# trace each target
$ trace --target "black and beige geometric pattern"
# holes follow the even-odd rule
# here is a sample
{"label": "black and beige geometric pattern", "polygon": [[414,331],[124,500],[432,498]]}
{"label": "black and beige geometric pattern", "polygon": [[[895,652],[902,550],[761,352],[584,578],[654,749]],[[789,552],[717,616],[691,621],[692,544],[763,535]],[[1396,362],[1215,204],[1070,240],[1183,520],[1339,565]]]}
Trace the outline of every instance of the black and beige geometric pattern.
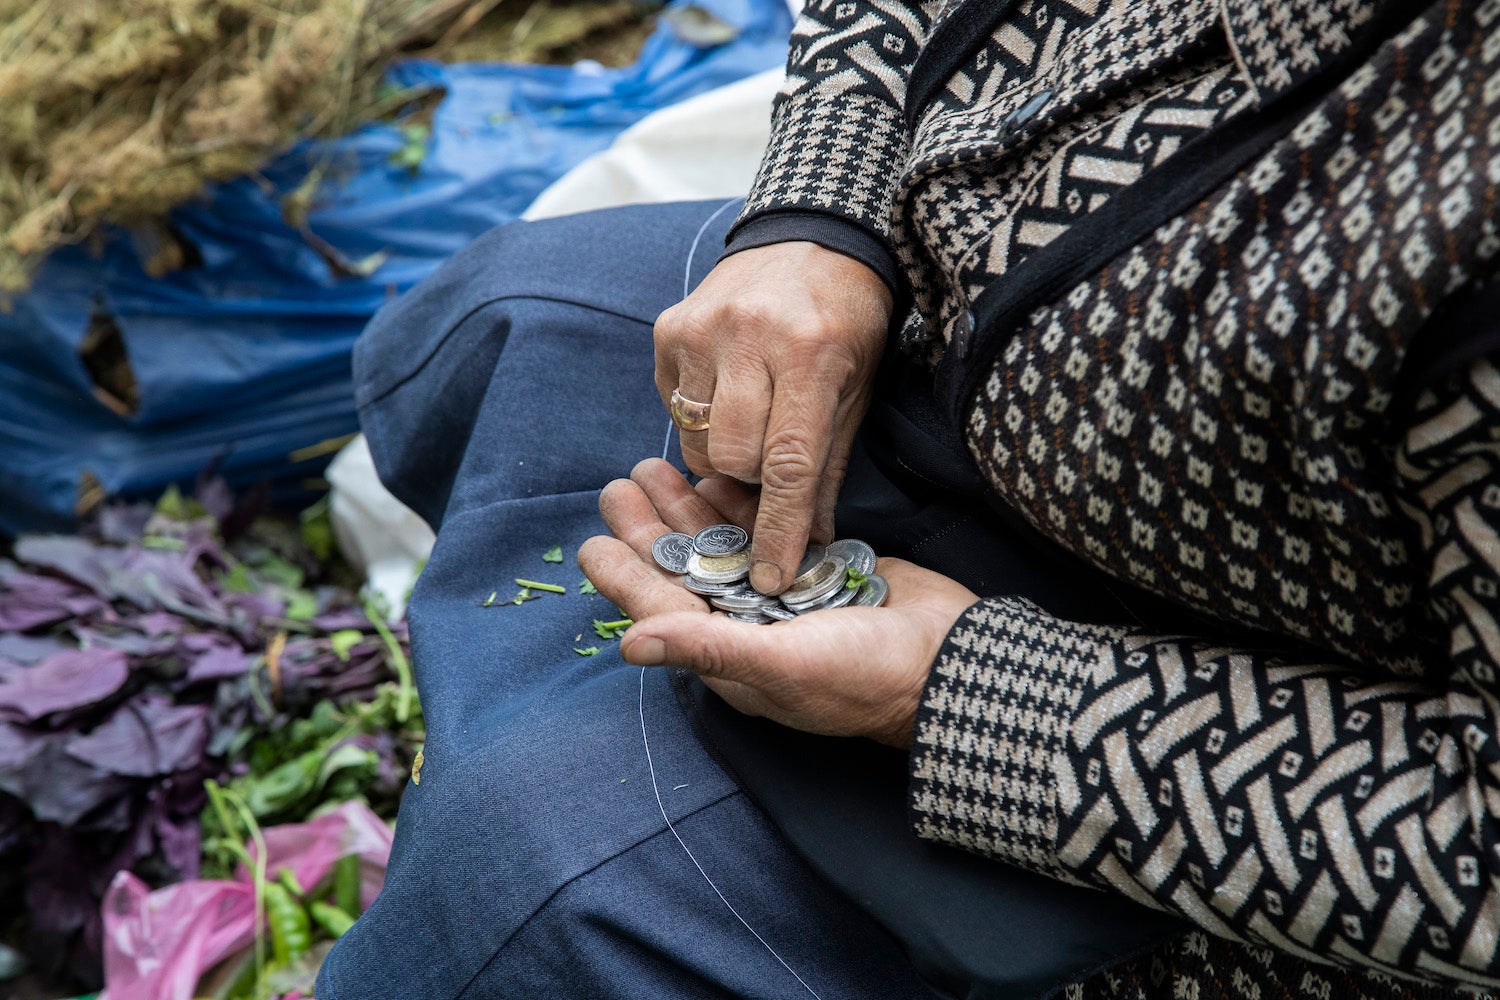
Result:
{"label": "black and beige geometric pattern", "polygon": [[[1044,533],[1108,572],[1264,638],[1253,641],[1083,628],[1016,601],[982,601],[954,629],[931,677],[914,744],[912,800],[922,835],[1093,884],[1184,915],[1212,937],[1197,936],[1131,971],[1220,962],[1219,995],[1238,996],[1289,982],[1299,958],[1309,982],[1334,982],[1325,962],[1488,990],[1500,988],[1500,375],[1486,360],[1420,393],[1396,394],[1403,359],[1445,297],[1491,277],[1500,248],[1500,0],[1449,0],[1406,29],[1265,155],[1192,210],[1032,317],[1010,342],[967,417],[969,446],[997,492]],[[1077,995],[1111,996],[1099,979]]]}
{"label": "black and beige geometric pattern", "polygon": [[1107,201],[1109,195],[1167,159],[1193,137],[1295,84],[1348,45],[1351,33],[1370,18],[1376,0],[1288,0],[1270,6],[1258,0],[1022,0],[988,40],[949,80],[908,136],[904,118],[907,80],[925,40],[963,1],[809,0],[793,34],[787,79],[774,107],[770,145],[737,226],[768,212],[813,211],[863,227],[891,247],[915,296],[903,337],[908,350],[935,358],[978,291]]}
{"label": "black and beige geometric pattern", "polygon": [[1451,989],[1399,980],[1377,972],[1341,969],[1324,965],[1315,966],[1271,949],[1242,946],[1197,931],[1149,955],[1132,959],[1079,983],[1067,985],[1058,995],[1058,1000],[1436,1000],[1455,996]]}

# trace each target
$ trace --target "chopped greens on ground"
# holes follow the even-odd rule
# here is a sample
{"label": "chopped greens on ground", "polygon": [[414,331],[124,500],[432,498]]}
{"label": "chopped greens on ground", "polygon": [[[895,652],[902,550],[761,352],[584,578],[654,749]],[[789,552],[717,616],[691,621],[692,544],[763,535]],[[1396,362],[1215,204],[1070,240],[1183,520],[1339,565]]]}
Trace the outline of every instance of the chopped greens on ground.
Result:
{"label": "chopped greens on ground", "polygon": [[545,552],[542,556],[542,560],[549,563],[562,563],[562,556],[561,545],[556,545]]}
{"label": "chopped greens on ground", "polygon": [[600,638],[611,640],[618,639],[623,631],[635,623],[627,617],[619,620],[607,622],[597,619],[593,619],[593,629]]}
{"label": "chopped greens on ground", "polygon": [[578,590],[580,594],[589,595],[599,594],[597,590],[590,580],[586,578],[579,583]]}

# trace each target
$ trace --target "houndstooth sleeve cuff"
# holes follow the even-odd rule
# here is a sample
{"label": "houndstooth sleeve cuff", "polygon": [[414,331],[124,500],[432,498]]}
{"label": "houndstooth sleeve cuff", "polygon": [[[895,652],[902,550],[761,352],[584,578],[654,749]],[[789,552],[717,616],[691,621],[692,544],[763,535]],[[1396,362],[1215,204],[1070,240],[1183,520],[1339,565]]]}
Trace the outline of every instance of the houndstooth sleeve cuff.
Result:
{"label": "houndstooth sleeve cuff", "polygon": [[769,212],[813,211],[838,217],[863,228],[888,246],[891,227],[890,208],[905,152],[905,135],[898,109],[876,98],[848,94],[836,101],[808,91],[780,100],[773,116],[771,137],[756,180],[729,239],[748,221]]}
{"label": "houndstooth sleeve cuff", "polygon": [[966,611],[948,635],[931,672],[918,713],[911,754],[910,808],[917,835],[1077,884],[1085,884],[1062,868],[1057,856],[1059,783],[1073,773],[1071,768],[1054,766],[1059,756],[1067,753],[1067,734],[1096,660],[1111,653],[1125,630],[1061,621],[1019,597],[981,600]]}

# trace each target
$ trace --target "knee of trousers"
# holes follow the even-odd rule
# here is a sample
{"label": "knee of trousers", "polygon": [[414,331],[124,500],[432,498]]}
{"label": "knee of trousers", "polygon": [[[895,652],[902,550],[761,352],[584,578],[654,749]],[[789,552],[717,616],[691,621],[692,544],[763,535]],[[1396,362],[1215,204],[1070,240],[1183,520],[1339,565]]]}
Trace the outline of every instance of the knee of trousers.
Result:
{"label": "knee of trousers", "polygon": [[419,284],[381,308],[356,345],[353,360],[356,400],[378,471],[394,493],[436,527],[441,518],[452,483],[500,359],[520,331],[556,316],[559,329],[579,330],[578,316],[597,317],[598,335],[574,348],[586,353],[572,359],[573,391],[609,370],[595,350],[619,346],[607,333],[611,324],[632,327],[649,370],[651,326],[659,314],[682,297],[685,268],[696,254],[704,267],[717,256],[717,239],[698,254],[702,224],[720,204],[685,203],[612,209],[549,220],[506,224],[483,234]]}

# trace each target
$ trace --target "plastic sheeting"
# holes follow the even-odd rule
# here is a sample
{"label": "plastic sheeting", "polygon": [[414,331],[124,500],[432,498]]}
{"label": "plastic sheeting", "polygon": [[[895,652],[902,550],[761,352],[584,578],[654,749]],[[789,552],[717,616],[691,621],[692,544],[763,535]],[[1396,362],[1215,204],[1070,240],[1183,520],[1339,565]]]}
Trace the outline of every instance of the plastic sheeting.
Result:
{"label": "plastic sheeting", "polygon": [[[389,162],[405,141],[397,126],[376,124],[341,140],[303,144],[252,177],[214,187],[204,198],[173,213],[171,222],[202,263],[157,280],[145,274],[139,236],[112,233],[101,248],[72,248],[53,255],[39,271],[33,288],[0,314],[0,533],[66,527],[85,473],[111,494],[150,494],[214,465],[234,486],[268,480],[286,485],[321,472],[321,459],[292,464],[292,451],[356,429],[348,362],[352,342],[380,303],[419,280],[479,232],[518,215],[550,183],[654,110],[783,63],[791,21],[784,0],[692,0],[739,30],[734,41],[708,49],[684,41],[664,20],[633,67],[613,71],[588,63],[562,67],[407,62],[392,69],[392,84],[445,88],[422,163],[415,172]],[[96,316],[117,328],[138,391],[136,406],[124,415],[102,403],[79,353]],[[281,215],[281,200],[319,167],[326,174],[308,217],[309,228],[348,261],[385,257],[369,277],[340,276]]]}

